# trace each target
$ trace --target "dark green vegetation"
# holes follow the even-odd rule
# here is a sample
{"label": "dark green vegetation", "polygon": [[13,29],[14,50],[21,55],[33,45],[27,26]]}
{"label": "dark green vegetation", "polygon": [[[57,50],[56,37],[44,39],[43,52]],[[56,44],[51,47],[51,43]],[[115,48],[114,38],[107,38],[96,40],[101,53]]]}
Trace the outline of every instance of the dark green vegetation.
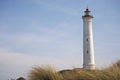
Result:
{"label": "dark green vegetation", "polygon": [[63,70],[58,72],[53,68],[48,66],[46,67],[39,67],[33,68],[30,72],[29,76],[29,80],[120,80],[120,60],[118,61],[110,66],[110,67],[105,68],[101,70],[87,71],[84,70],[79,68],[76,68],[72,70]]}
{"label": "dark green vegetation", "polygon": [[25,78],[21,77],[18,78],[18,79],[15,80],[25,80]]}

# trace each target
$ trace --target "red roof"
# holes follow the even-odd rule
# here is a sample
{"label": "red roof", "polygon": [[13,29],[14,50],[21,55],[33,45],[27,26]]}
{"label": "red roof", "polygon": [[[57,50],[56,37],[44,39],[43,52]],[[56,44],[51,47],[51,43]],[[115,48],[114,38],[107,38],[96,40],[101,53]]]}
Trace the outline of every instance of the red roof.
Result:
{"label": "red roof", "polygon": [[87,8],[85,12],[87,13],[92,12]]}

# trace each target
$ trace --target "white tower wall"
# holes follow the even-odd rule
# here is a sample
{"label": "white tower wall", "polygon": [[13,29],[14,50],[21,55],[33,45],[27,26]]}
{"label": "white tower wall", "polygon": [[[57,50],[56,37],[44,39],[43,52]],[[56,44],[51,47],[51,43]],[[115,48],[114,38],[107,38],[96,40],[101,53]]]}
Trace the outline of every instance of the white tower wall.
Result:
{"label": "white tower wall", "polygon": [[90,13],[89,9],[86,9],[85,14],[82,18],[83,20],[83,69],[88,70],[94,70],[95,69],[94,54],[93,38],[92,27],[92,20],[93,16],[89,15],[89,11]]}

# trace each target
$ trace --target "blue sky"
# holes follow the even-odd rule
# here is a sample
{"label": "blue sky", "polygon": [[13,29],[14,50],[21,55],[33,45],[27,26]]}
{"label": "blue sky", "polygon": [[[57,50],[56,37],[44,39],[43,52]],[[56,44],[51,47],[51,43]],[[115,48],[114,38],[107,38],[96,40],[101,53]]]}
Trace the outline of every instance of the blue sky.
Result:
{"label": "blue sky", "polygon": [[94,46],[95,48],[95,58],[96,66],[100,68],[100,67],[104,67],[109,65],[111,63],[116,61],[120,59],[120,26],[119,28],[120,22],[120,4],[119,6],[120,1],[118,0],[0,0],[0,66],[1,64],[0,71],[0,80],[6,80],[9,78],[16,78],[21,76],[25,76],[26,77],[30,69],[35,66],[39,65],[41,66],[46,65],[50,65],[54,66],[57,70],[66,69],[76,67],[82,67],[82,62],[83,56],[82,58],[83,51],[82,53],[83,28],[82,15],[84,15],[84,12],[87,6],[88,6],[91,11],[91,14],[94,16],[93,21]]}

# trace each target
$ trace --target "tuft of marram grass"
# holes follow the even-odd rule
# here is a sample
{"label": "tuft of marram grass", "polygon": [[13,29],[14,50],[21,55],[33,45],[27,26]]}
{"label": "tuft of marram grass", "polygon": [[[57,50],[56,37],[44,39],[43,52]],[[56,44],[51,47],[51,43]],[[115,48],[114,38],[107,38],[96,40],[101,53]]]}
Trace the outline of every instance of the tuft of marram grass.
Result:
{"label": "tuft of marram grass", "polygon": [[120,59],[119,61],[115,63],[108,67],[101,70],[98,70],[100,69],[90,71],[81,69],[80,68],[76,68],[72,70],[63,70],[58,72],[53,68],[49,66],[45,67],[36,67],[34,68],[30,71],[29,80],[120,80]]}
{"label": "tuft of marram grass", "polygon": [[60,80],[60,76],[55,69],[50,66],[45,66],[47,67],[34,67],[30,72],[29,76],[29,80]]}

